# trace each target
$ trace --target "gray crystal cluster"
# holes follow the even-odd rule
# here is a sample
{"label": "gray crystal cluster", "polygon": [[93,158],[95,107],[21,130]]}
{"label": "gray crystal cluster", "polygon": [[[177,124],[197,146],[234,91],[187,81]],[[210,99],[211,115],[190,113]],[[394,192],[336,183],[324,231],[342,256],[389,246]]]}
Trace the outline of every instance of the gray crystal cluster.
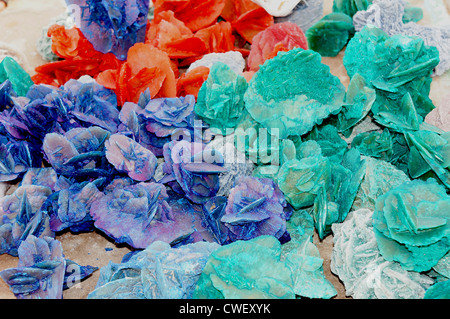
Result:
{"label": "gray crystal cluster", "polygon": [[291,14],[283,17],[275,17],[275,23],[287,22],[291,22],[296,24],[304,31],[308,30],[309,28],[322,18],[323,14],[323,4],[324,0],[301,0],[293,10]]}
{"label": "gray crystal cluster", "polygon": [[438,49],[440,57],[440,62],[434,71],[434,75],[442,75],[446,70],[450,69],[450,25],[442,26],[426,26],[420,25],[414,22],[409,22],[405,24],[402,20],[407,3],[405,0],[374,0],[367,10],[363,11],[358,11],[353,17],[353,21],[356,31],[361,31],[365,25],[370,24],[385,31],[390,36],[397,34],[402,34],[410,36],[417,36],[423,39],[425,44],[429,46],[434,46]]}

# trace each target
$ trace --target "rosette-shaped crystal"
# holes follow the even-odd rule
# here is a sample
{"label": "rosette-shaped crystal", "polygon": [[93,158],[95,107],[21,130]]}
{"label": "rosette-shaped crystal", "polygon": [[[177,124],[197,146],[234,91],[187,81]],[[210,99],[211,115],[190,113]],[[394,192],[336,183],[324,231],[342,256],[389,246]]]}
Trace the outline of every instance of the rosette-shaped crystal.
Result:
{"label": "rosette-shaped crystal", "polygon": [[39,149],[35,144],[23,140],[17,141],[13,140],[9,141],[6,137],[0,135],[0,182],[7,181],[11,181],[23,175],[26,171],[32,167],[41,167],[42,161]]}
{"label": "rosette-shaped crystal", "polygon": [[284,195],[275,183],[271,179],[246,176],[236,179],[236,185],[230,192],[224,214],[221,219],[230,231],[231,240],[248,240],[263,235],[271,235],[279,239],[283,237],[283,239],[289,238],[289,234],[286,231],[286,222],[290,217],[292,210],[288,206]]}
{"label": "rosette-shaped crystal", "polygon": [[290,22],[285,22],[281,23],[277,23],[258,33],[253,39],[248,61],[249,71],[258,71],[259,67],[267,60],[276,56],[279,51],[287,51],[296,48],[308,49],[308,45],[307,40],[303,31],[297,24]]}
{"label": "rosette-shaped crystal", "polygon": [[29,235],[33,235],[37,237],[49,236],[54,237],[54,232],[50,230],[49,217],[46,212],[40,210],[48,197],[52,194],[52,190],[48,187],[36,185],[23,185],[16,189],[13,194],[4,197],[0,199],[0,252],[9,254],[13,256],[17,256],[17,249],[20,245]]}
{"label": "rosette-shaped crystal", "polygon": [[126,243],[135,248],[140,249],[146,248],[148,245],[157,240],[163,241],[169,243],[173,243],[177,242],[191,234],[194,230],[192,224],[186,222],[183,218],[179,218],[184,212],[172,209],[167,202],[168,196],[164,185],[157,183],[142,183],[116,188],[111,192],[102,196],[93,202],[90,209],[90,213],[95,221],[94,225],[111,237],[118,243]]}
{"label": "rosette-shaped crystal", "polygon": [[77,25],[81,30],[84,35],[93,45],[96,50],[105,53],[111,52],[119,59],[124,61],[127,57],[128,49],[138,42],[144,42],[147,22],[147,17],[149,10],[149,0],[128,0],[124,1],[112,0],[106,1],[96,0],[92,1],[84,0],[66,0],[67,5],[76,5],[79,11],[79,22],[82,25]]}
{"label": "rosette-shaped crystal", "polygon": [[384,258],[391,261],[398,261],[404,269],[420,272],[430,270],[450,249],[450,196],[446,194],[445,189],[432,179],[427,181],[419,180],[407,182],[391,190],[377,199],[373,220],[374,230],[380,251]]}
{"label": "rosette-shaped crystal", "polygon": [[157,241],[150,245],[144,250],[133,255],[129,260],[116,264],[111,262],[100,270],[100,276],[95,290],[89,294],[88,299],[183,299],[191,299],[196,284],[210,254],[220,246],[216,243],[200,242],[185,245],[173,249],[168,243]]}
{"label": "rosette-shaped crystal", "polygon": [[94,182],[84,182],[72,184],[69,188],[60,190],[51,197],[55,198],[54,203],[48,203],[49,207],[48,212],[50,216],[50,226],[53,231],[61,231],[68,228],[73,232],[88,231],[93,230],[93,219],[89,213],[92,203],[103,195],[98,189]]}
{"label": "rosette-shaped crystal", "polygon": [[165,162],[163,168],[164,172],[169,175],[164,182],[177,182],[171,185],[174,190],[185,194],[192,202],[200,204],[204,203],[217,194],[220,187],[219,178],[219,174],[228,171],[223,166],[223,159],[222,154],[212,149],[201,143],[191,143],[183,140],[181,141],[173,141],[164,145],[164,156]]}
{"label": "rosette-shaped crystal", "polygon": [[177,98],[167,98],[145,99],[145,95],[141,95],[141,101],[137,104],[130,102],[124,104],[120,113],[121,122],[126,123],[132,111],[141,116],[147,121],[147,130],[159,137],[166,137],[173,133],[176,128],[185,128],[189,127],[189,122],[188,117],[192,114],[195,103],[195,97],[191,95]]}
{"label": "rosette-shaped crystal", "polygon": [[347,43],[352,36],[354,35],[355,31],[351,17],[343,13],[334,12],[324,16],[322,19],[317,22],[310,28],[306,32],[306,36],[308,41],[308,45],[310,49],[319,53],[323,56],[332,57],[337,56]]}
{"label": "rosette-shaped crystal", "polygon": [[358,73],[364,78],[368,86],[376,90],[376,99],[371,109],[374,114],[381,112],[388,112],[395,116],[404,113],[401,102],[406,93],[410,93],[418,115],[425,117],[434,107],[429,97],[432,71],[439,64],[439,53],[435,47],[427,46],[421,38],[399,34],[390,37],[387,33],[373,26],[366,26],[349,41],[344,56],[343,62],[350,78]]}
{"label": "rosette-shaped crystal", "polygon": [[104,160],[105,155],[104,151],[105,141],[109,138],[110,133],[99,127],[93,126],[89,128],[74,128],[67,132],[63,135],[58,133],[50,133],[45,136],[43,143],[43,147],[44,155],[55,171],[59,174],[74,176],[78,176],[90,174],[104,175],[108,175],[106,164]]}
{"label": "rosette-shaped crystal", "polygon": [[195,123],[194,113],[195,97],[192,95],[176,98],[161,98],[151,99],[149,91],[142,93],[138,104],[129,102],[124,104],[120,112],[119,117],[121,121],[134,135],[134,139],[142,145],[151,150],[157,156],[163,156],[163,145],[180,136],[188,140],[194,140],[194,136],[200,133],[203,126],[201,123]]}
{"label": "rosette-shaped crystal", "polygon": [[66,263],[63,254],[61,243],[57,240],[47,237],[40,238],[30,235],[20,246],[18,252],[19,260],[18,267],[4,270],[0,272],[0,277],[7,283],[14,294],[19,299],[62,299],[62,295]]}
{"label": "rosette-shaped crystal", "polygon": [[153,176],[157,166],[157,161],[156,157],[152,152],[130,138],[121,134],[115,134],[110,136],[110,137],[105,143],[106,152],[105,152],[107,160],[120,172],[126,172],[128,176],[137,181],[149,181]]}
{"label": "rosette-shaped crystal", "polygon": [[313,205],[316,197],[321,190],[322,186],[329,184],[331,177],[331,164],[327,157],[322,156],[320,146],[314,141],[309,141],[302,144],[303,153],[310,152],[300,159],[293,159],[286,162],[281,166],[277,177],[278,185],[285,195],[288,202],[296,209],[307,207]]}
{"label": "rosette-shaped crystal", "polygon": [[450,132],[440,134],[430,131],[420,130],[415,132],[409,132],[405,135],[410,151],[408,161],[408,171],[412,178],[416,178],[422,176],[427,176],[426,174],[432,171],[443,184],[450,190]]}
{"label": "rosette-shaped crystal", "polygon": [[331,271],[338,276],[345,286],[347,296],[351,296],[356,299],[412,299],[423,298],[428,287],[433,284],[434,280],[426,275],[406,270],[401,267],[399,263],[385,260],[379,251],[372,224],[372,211],[368,209],[360,209],[350,213],[344,223],[337,223],[332,225],[334,245],[331,257]]}
{"label": "rosette-shaped crystal", "polygon": [[247,109],[251,116],[271,133],[282,139],[291,136],[299,136],[309,132],[315,124],[319,124],[332,114],[337,114],[341,110],[345,94],[345,88],[338,78],[332,75],[328,66],[321,63],[321,56],[316,52],[296,48],[286,52],[281,52],[275,57],[267,61],[252,78],[244,97]]}
{"label": "rosette-shaped crystal", "polygon": [[203,84],[198,93],[197,102],[194,109],[196,114],[206,122],[213,128],[218,128],[223,135],[227,134],[227,128],[235,128],[245,109],[244,100],[244,94],[248,86],[246,79],[242,76],[236,73],[227,65],[221,62],[217,62],[211,68],[208,78]]}
{"label": "rosette-shaped crystal", "polygon": [[267,298],[272,299],[276,298],[291,299],[295,298],[295,294],[292,288],[293,284],[292,272],[285,262],[281,261],[281,244],[274,236],[260,236],[247,241],[237,241],[227,245],[223,246],[212,252],[197,283],[193,296],[194,299],[220,299],[247,298],[251,299],[260,298]]}

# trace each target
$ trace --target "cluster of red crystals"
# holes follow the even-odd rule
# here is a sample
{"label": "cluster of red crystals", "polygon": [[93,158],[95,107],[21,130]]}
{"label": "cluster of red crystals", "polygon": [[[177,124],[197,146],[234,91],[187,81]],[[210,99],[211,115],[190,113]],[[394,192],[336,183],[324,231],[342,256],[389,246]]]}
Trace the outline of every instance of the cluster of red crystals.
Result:
{"label": "cluster of red crystals", "polygon": [[[264,61],[275,56],[278,52],[298,47],[307,48],[306,39],[290,36],[289,33],[304,35],[298,26],[289,25],[280,27],[274,23],[274,19],[263,8],[249,0],[152,0],[154,4],[154,18],[147,26],[145,43],[137,43],[129,50],[127,61],[120,61],[111,53],[104,54],[96,51],[91,43],[86,39],[78,28],[67,29],[56,24],[49,29],[48,34],[52,39],[52,50],[63,60],[39,66],[32,80],[37,84],[63,85],[70,79],[76,79],[83,75],[90,75],[100,84],[115,91],[120,105],[128,101],[137,102],[141,93],[148,88],[152,97],[172,97],[190,94],[197,96],[199,89],[209,75],[209,69],[205,67],[196,68],[188,73],[178,71],[209,53],[219,53],[234,50],[241,52],[245,58],[250,54],[249,72],[245,72],[246,79],[250,79],[253,74]],[[246,46],[247,42],[252,45],[251,52]]]}

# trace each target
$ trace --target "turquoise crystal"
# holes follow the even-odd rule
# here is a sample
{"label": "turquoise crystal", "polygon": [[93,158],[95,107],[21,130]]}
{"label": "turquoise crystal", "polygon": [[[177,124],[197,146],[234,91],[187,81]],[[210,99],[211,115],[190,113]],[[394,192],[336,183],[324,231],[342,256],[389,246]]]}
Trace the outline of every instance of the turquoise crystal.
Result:
{"label": "turquoise crystal", "polygon": [[334,0],[333,3],[332,11],[335,12],[341,12],[346,14],[350,16],[351,18],[357,12],[362,10],[366,10],[372,3],[372,0]]}
{"label": "turquoise crystal", "polygon": [[405,183],[389,191],[377,199],[373,216],[373,225],[380,252],[386,260],[399,262],[404,269],[420,272],[429,270],[436,265],[439,261],[450,249],[450,196],[446,194],[445,188],[432,179],[426,181],[416,180]]}
{"label": "turquoise crystal", "polygon": [[337,114],[341,110],[345,94],[345,88],[338,78],[331,74],[329,67],[321,63],[321,55],[313,51],[298,48],[285,52],[279,52],[277,56],[265,62],[255,74],[249,83],[249,87],[244,96],[246,107],[251,116],[272,134],[282,139],[292,136],[299,136],[311,131],[315,124],[319,124],[332,114]]}
{"label": "turquoise crystal", "polygon": [[428,289],[425,294],[424,299],[450,299],[450,280],[446,280],[446,281],[439,282],[435,284],[429,288]]}
{"label": "turquoise crystal", "polygon": [[339,53],[345,46],[351,37],[354,35],[355,31],[353,24],[352,18],[346,14],[337,12],[326,15],[307,30],[305,34],[307,38],[309,50],[310,49],[319,53],[323,56],[329,57],[333,57],[339,54]]}
{"label": "turquoise crystal", "polygon": [[415,106],[417,114],[423,118],[435,107],[429,97],[432,71],[439,64],[439,53],[435,47],[425,45],[421,38],[398,34],[390,37],[383,31],[373,26],[366,26],[348,42],[343,61],[344,65],[350,77],[358,73],[364,78],[368,86],[376,90],[376,100],[371,110],[375,115],[382,111],[396,116],[403,113],[402,100],[406,93],[410,93],[412,101]]}
{"label": "turquoise crystal", "polygon": [[281,259],[281,244],[275,237],[265,235],[246,241],[237,241],[225,246],[220,247],[211,254],[198,281],[193,294],[193,299],[244,299],[257,299],[266,298],[272,299],[276,298],[291,299],[295,298],[295,294],[292,288],[293,284],[292,272]]}
{"label": "turquoise crystal", "polygon": [[223,135],[227,134],[227,129],[231,129],[235,128],[244,111],[244,101],[243,97],[248,85],[244,77],[235,73],[229,66],[221,62],[217,62],[211,68],[208,78],[201,87],[198,94],[197,103],[194,108],[196,114],[213,128],[218,128]]}
{"label": "turquoise crystal", "polygon": [[7,80],[10,81],[15,92],[20,96],[25,96],[27,93],[30,87],[34,84],[29,74],[11,57],[7,56],[1,61],[0,66],[0,84]]}

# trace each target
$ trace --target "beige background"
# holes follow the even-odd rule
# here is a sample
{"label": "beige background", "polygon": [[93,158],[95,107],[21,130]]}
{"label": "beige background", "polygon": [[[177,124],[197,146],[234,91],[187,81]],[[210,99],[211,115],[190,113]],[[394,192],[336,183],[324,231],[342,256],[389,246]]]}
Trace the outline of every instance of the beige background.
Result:
{"label": "beige background", "polygon": [[[8,8],[0,14],[0,55],[4,48],[17,49],[16,53],[21,60],[23,66],[30,74],[34,74],[34,67],[45,63],[36,50],[36,43],[42,33],[42,28],[50,23],[54,19],[65,11],[65,5],[63,0],[11,0]],[[129,250],[124,247],[116,247],[114,243],[99,233],[87,233],[75,235],[68,232],[56,238],[62,242],[65,257],[75,261],[82,265],[90,265],[100,267],[105,266],[109,261],[120,262],[122,258]],[[410,0],[409,3],[424,8],[424,19],[419,23],[424,24],[445,24],[449,22],[448,10],[429,10],[432,4],[445,4],[450,9],[450,0]],[[333,239],[331,235],[320,241],[315,235],[314,240],[324,260],[324,270],[327,277],[337,289],[338,293],[336,298],[341,299],[345,298],[345,290],[339,279],[330,272],[330,260],[333,244]],[[89,292],[93,290],[97,282],[99,270],[89,278],[76,286],[64,291],[64,298],[68,299],[79,298],[86,298]],[[450,71],[442,76],[433,79],[430,97],[436,105],[440,105],[443,94],[450,91]],[[329,65],[332,73],[340,78],[344,85],[348,85],[349,79],[342,63],[343,51],[335,58],[323,58],[323,63]],[[0,270],[17,266],[17,259],[5,254],[0,256]],[[0,279],[0,298],[14,298],[7,285]],[[324,14],[331,13],[332,0],[325,0]],[[1,188],[5,186],[0,185],[0,197],[3,192]],[[113,248],[106,252],[105,248]]]}

